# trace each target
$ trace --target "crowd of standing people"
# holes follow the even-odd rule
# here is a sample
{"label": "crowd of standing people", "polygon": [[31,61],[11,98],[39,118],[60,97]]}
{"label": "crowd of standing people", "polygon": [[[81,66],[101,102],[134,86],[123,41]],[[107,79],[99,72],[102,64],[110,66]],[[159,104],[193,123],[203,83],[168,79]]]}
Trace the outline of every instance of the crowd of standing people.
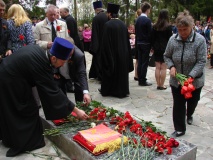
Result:
{"label": "crowd of standing people", "polygon": [[[173,98],[173,120],[175,132],[172,135],[177,137],[185,134],[186,130],[185,119],[190,126],[193,122],[193,114],[200,98],[200,94],[204,83],[204,67],[206,62],[207,50],[207,45],[213,44],[213,32],[209,23],[204,32],[200,26],[194,25],[194,20],[187,10],[179,13],[175,22],[175,26],[170,23],[168,10],[164,9],[160,11],[156,23],[153,23],[149,17],[152,7],[150,3],[146,2],[142,3],[140,9],[137,10],[134,24],[128,28],[119,18],[119,13],[120,5],[112,3],[108,4],[105,12],[102,1],[92,2],[95,13],[91,26],[87,24],[78,27],[76,21],[70,13],[69,9],[65,7],[59,8],[54,5],[48,5],[45,11],[46,17],[39,22],[34,21],[35,17],[32,22],[22,7],[17,4],[12,4],[8,10],[7,20],[3,19],[4,13],[6,7],[4,1],[0,0],[0,15],[2,26],[0,30],[1,37],[0,50],[0,82],[1,94],[5,96],[0,96],[0,139],[4,145],[10,148],[6,155],[11,157],[23,152],[32,150],[45,146],[44,139],[42,135],[43,131],[41,121],[39,117],[39,109],[42,105],[46,119],[51,120],[67,117],[71,112],[75,112],[80,119],[87,119],[88,115],[82,110],[78,109],[74,103],[67,98],[66,93],[70,91],[74,92],[76,102],[83,102],[87,106],[91,101],[86,70],[86,62],[84,51],[89,52],[92,56],[92,63],[88,75],[89,79],[95,79],[101,82],[101,88],[98,89],[102,96],[111,96],[121,98],[127,97],[130,93],[129,88],[129,73],[135,69],[135,74],[134,79],[140,87],[148,87],[152,85],[147,79],[147,73],[150,60],[150,53],[153,55],[155,63],[155,77],[157,85],[156,90],[166,90],[168,86],[164,85],[167,69],[170,70],[170,85]],[[191,99],[186,100],[181,93],[181,87],[175,77],[178,72],[194,79],[195,92],[193,91]],[[212,55],[210,68],[213,68],[213,57]],[[213,46],[209,51],[213,55]],[[137,60],[134,66],[133,59]]]}

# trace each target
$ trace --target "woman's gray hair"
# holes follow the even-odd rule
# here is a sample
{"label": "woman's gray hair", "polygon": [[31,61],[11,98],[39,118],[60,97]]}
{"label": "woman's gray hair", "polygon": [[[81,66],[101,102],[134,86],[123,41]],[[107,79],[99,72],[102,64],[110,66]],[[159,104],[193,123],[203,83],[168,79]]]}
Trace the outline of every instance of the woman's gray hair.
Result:
{"label": "woman's gray hair", "polygon": [[182,12],[178,13],[178,15],[175,21],[176,23],[176,27],[184,27],[191,26],[192,27],[194,23],[194,19],[193,18],[189,13],[189,11],[185,10]]}

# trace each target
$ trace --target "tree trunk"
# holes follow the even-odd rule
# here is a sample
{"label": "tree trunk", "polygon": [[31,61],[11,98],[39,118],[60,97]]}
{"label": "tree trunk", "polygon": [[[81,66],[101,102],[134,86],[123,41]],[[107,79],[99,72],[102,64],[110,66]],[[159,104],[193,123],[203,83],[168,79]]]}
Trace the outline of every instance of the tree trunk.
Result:
{"label": "tree trunk", "polygon": [[74,0],[74,13],[75,19],[77,22],[77,4],[76,0]]}

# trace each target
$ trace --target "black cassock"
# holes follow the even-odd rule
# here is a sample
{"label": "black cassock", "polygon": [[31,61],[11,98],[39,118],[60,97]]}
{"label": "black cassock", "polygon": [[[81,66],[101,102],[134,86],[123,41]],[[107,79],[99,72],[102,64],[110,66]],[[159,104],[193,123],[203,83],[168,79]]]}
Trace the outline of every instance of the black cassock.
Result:
{"label": "black cassock", "polygon": [[4,59],[0,64],[0,139],[6,147],[10,148],[5,156],[14,156],[21,152],[33,150],[44,146],[45,144],[43,135],[43,130],[41,120],[39,116],[39,111],[38,107],[35,102],[34,98],[32,94],[32,87],[37,86],[38,91],[42,104],[44,112],[46,119],[50,120],[63,118],[70,114],[74,107],[74,105],[62,92],[55,83],[52,72],[52,68],[50,65],[49,57],[46,54],[39,46],[35,45],[30,45],[20,49],[19,51]]}
{"label": "black cassock", "polygon": [[104,11],[100,11],[93,19],[92,24],[92,34],[90,48],[90,52],[93,56],[91,67],[89,73],[89,78],[99,78],[101,80],[101,45],[102,41],[103,29],[104,25],[108,20],[106,13]]}
{"label": "black cassock", "polygon": [[104,96],[111,96],[120,97],[118,98],[126,97],[129,93],[129,72],[133,71],[133,60],[131,54],[131,50],[129,40],[127,27],[126,26],[121,20],[117,19],[111,19],[111,20],[106,23],[105,23],[104,27],[102,43],[102,56],[101,54],[102,73],[101,94]]}

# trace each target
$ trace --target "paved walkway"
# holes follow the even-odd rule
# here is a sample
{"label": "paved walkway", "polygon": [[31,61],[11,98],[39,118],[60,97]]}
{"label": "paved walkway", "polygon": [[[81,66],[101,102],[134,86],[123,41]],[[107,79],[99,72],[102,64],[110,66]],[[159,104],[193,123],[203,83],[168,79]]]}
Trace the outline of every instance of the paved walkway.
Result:
{"label": "paved walkway", "polygon": [[[123,112],[128,111],[132,114],[142,118],[147,121],[152,121],[156,126],[165,131],[170,135],[174,131],[172,119],[172,97],[170,88],[168,85],[169,77],[169,71],[167,72],[167,76],[165,84],[169,87],[166,90],[156,90],[156,84],[154,75],[155,67],[148,68],[148,80],[154,84],[148,87],[144,87],[138,86],[137,82],[134,79],[134,72],[131,72],[129,77],[130,89],[130,96],[122,99],[111,97],[102,97],[97,90],[100,86],[99,82],[95,80],[89,80],[89,84],[90,92],[92,99],[102,102],[105,106],[109,106],[114,108]],[[194,144],[198,147],[197,154],[197,160],[212,160],[213,158],[213,105],[213,83],[212,79],[213,75],[213,69],[208,69],[208,66],[206,66],[206,82],[201,94],[201,98],[194,114],[194,120],[193,125],[187,125],[186,134],[180,138]],[[3,147],[0,141],[0,160],[30,160],[35,159],[40,160],[40,158],[34,158],[33,156],[25,154],[12,158],[4,157],[7,149]],[[47,146],[43,148],[35,151],[38,152],[42,152],[47,154],[51,153],[55,153],[52,147],[51,148],[51,144],[47,139]],[[89,70],[91,63],[91,55],[86,52],[87,67],[87,71]],[[69,98],[73,100],[73,94],[68,94]]]}

